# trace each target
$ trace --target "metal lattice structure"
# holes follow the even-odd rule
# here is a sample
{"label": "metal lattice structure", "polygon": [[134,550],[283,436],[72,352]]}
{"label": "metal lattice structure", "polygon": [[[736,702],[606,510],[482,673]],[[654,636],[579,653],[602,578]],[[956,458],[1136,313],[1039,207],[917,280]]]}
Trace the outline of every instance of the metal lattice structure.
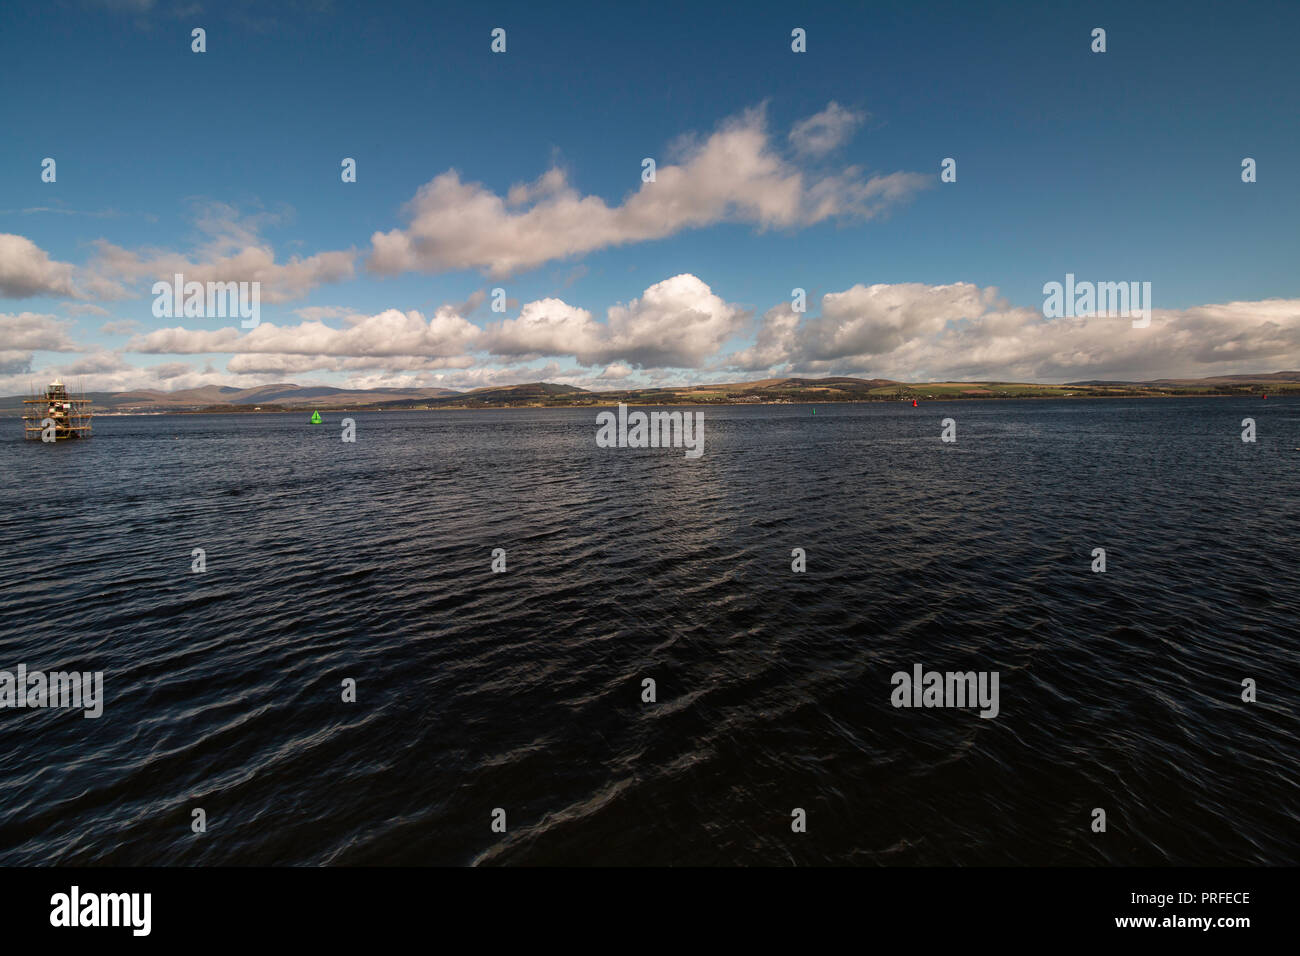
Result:
{"label": "metal lattice structure", "polygon": [[70,398],[63,382],[55,381],[48,386],[42,396],[24,400],[24,418],[25,438],[29,440],[44,440],[52,425],[53,440],[58,441],[91,437],[92,431],[91,421],[92,415],[91,400],[84,398]]}

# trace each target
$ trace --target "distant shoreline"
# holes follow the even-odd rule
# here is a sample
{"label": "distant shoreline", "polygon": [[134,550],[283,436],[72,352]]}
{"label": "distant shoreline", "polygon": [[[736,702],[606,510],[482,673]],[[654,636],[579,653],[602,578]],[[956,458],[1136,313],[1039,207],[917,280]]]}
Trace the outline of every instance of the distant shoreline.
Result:
{"label": "distant shoreline", "polygon": [[[1247,397],[1300,395],[1300,370],[1194,379],[1160,379],[1138,382],[1099,379],[1056,384],[989,380],[916,382],[836,376],[820,378],[791,377],[667,387],[613,388],[596,391],[548,382],[519,383],[457,392],[445,389],[386,388],[367,390],[283,383],[246,388],[210,387],[164,391],[86,392],[99,416],[171,414],[250,414],[370,411],[461,411],[508,408],[611,408],[619,404],[636,407],[686,407],[808,405],[973,401],[1019,399]],[[0,417],[20,415],[23,396],[0,397]]]}
{"label": "distant shoreline", "polygon": [[[812,406],[909,404],[912,399],[830,399],[822,401],[722,401],[698,402],[609,401],[541,404],[525,404],[517,403],[399,407],[361,406],[275,406],[256,409],[246,406],[229,406],[194,409],[145,410],[96,412],[94,417],[150,417],[188,415],[233,415],[310,414],[315,410],[323,413],[444,412],[602,408],[616,408],[620,403],[630,408],[686,408],[697,410],[709,407],[786,406]],[[1204,392],[1177,394],[1078,395],[952,396],[918,399],[919,405],[947,404],[988,401],[1093,400],[1150,400],[1204,398],[1263,400],[1260,394],[1231,394]],[[1300,395],[1300,391],[1269,393],[1279,398]]]}

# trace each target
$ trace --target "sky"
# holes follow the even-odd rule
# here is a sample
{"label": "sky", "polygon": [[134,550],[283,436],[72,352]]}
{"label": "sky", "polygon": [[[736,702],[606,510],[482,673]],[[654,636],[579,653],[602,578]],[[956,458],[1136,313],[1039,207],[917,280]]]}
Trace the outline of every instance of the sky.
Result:
{"label": "sky", "polygon": [[[1151,379],[1300,369],[1300,72],[1295,65],[1300,3],[869,3],[633,4],[254,2],[243,0],[11,0],[0,22],[0,395],[22,394],[57,375],[86,390],[309,384],[467,388],[544,380],[602,389],[835,374],[917,381]],[[180,273],[190,282],[258,282],[259,325],[215,315],[160,314],[154,283]],[[1150,282],[1150,325],[1114,315],[1045,316],[1046,283]],[[504,53],[491,49],[496,28],[506,31]],[[205,52],[194,52],[193,29],[204,29]],[[355,159],[355,182],[344,182],[344,159]],[[1244,159],[1254,159],[1255,182],[1243,182]]]}

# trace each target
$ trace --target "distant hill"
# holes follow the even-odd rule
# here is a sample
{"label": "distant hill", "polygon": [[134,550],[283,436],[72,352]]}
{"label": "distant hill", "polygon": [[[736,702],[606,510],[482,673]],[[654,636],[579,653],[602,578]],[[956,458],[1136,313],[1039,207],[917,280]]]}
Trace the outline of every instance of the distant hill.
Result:
{"label": "distant hill", "polygon": [[[541,382],[485,387],[463,391],[444,388],[377,388],[362,390],[283,383],[244,388],[211,386],[167,392],[158,390],[86,393],[98,412],[152,412],[245,411],[281,409],[383,409],[577,406],[616,404],[720,404],[965,399],[975,398],[1096,397],[1155,397],[1185,395],[1247,395],[1266,390],[1280,394],[1300,394],[1300,370],[1191,379],[1163,379],[1144,382],[1090,380],[1057,385],[987,381],[910,383],[878,378],[831,377],[819,378],[785,377],[742,382],[593,391],[569,385]],[[0,414],[19,414],[25,395],[0,399]]]}
{"label": "distant hill", "polygon": [[1201,379],[1163,379],[1155,380],[1149,384],[1166,384],[1189,385],[1212,384],[1293,383],[1300,383],[1300,371],[1285,371],[1273,373],[1250,375],[1236,375],[1212,377]]}
{"label": "distant hill", "polygon": [[1300,383],[1300,371],[1280,371],[1282,372],[1219,376],[1185,379],[1159,379],[1140,382],[1107,381],[1095,380],[1065,383],[1069,387],[1106,386],[1132,386],[1136,385],[1155,386],[1167,385],[1184,386],[1241,385],[1272,383]]}
{"label": "distant hill", "polygon": [[900,383],[885,379],[861,379],[845,377],[829,377],[824,379],[778,378],[739,383],[720,383],[670,387],[591,391],[572,386],[538,383],[477,389],[463,394],[425,399],[407,399],[380,403],[375,407],[394,408],[430,407],[474,407],[528,405],[592,405],[622,402],[642,404],[725,404],[770,401],[838,401],[871,400],[881,396],[877,393],[898,391]]}
{"label": "distant hill", "polygon": [[317,404],[326,404],[341,401],[351,404],[372,404],[400,398],[420,398],[437,397],[461,394],[455,390],[443,388],[376,388],[368,390],[353,390],[324,386],[305,387],[289,384],[280,384],[255,387],[243,390],[237,397],[227,400],[234,404],[290,404],[299,406]]}
{"label": "distant hill", "polygon": [[593,394],[586,390],[573,386],[548,383],[529,383],[517,385],[482,387],[468,392],[377,401],[373,407],[397,409],[420,407],[433,407],[451,405],[471,407],[540,404],[555,403],[558,399],[569,405],[576,396]]}
{"label": "distant hill", "polygon": [[[441,388],[378,388],[367,390],[354,390],[325,386],[300,386],[292,384],[273,384],[240,389],[228,386],[210,386],[172,391],[144,390],[117,392],[86,392],[97,411],[189,411],[223,405],[242,406],[280,405],[295,407],[326,407],[343,404],[352,406],[369,405],[399,399],[423,400],[428,398],[459,395],[456,390]],[[25,395],[0,399],[0,410],[20,409]]]}

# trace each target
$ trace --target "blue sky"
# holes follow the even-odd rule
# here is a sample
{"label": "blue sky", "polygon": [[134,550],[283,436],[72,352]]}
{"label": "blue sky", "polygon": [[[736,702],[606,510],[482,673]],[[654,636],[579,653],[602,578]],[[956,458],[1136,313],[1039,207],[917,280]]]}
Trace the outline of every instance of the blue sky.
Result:
{"label": "blue sky", "polygon": [[[1297,244],[1300,78],[1294,62],[1300,4],[755,4],[740,11],[707,4],[532,4],[64,2],[8,5],[0,41],[4,80],[0,179],[0,394],[18,393],[49,372],[78,377],[92,389],[276,382],[468,386],[543,379],[599,387],[804,374],[1064,380],[1210,374],[1300,368]],[[151,285],[179,261],[199,280],[261,280],[261,326],[251,332],[219,317],[155,318]],[[1082,280],[1151,282],[1155,322],[1140,331],[1116,316],[1045,319],[1043,285],[1069,273]],[[342,158],[357,159],[357,182],[340,182]],[[957,182],[939,182],[944,157],[957,159]],[[657,182],[641,183],[642,158],[659,163]],[[807,53],[791,52],[792,28],[807,30]],[[1256,159],[1258,181],[1241,182],[1242,157]],[[790,311],[792,288],[807,290],[807,312]],[[506,53],[490,52],[492,28],[506,29]],[[206,53],[191,52],[192,28],[206,29]],[[56,159],[57,181],[41,182],[42,158]],[[1106,29],[1106,53],[1091,52],[1093,27]],[[519,202],[507,201],[513,186],[542,183]],[[505,289],[507,311],[490,310],[492,289]]]}

